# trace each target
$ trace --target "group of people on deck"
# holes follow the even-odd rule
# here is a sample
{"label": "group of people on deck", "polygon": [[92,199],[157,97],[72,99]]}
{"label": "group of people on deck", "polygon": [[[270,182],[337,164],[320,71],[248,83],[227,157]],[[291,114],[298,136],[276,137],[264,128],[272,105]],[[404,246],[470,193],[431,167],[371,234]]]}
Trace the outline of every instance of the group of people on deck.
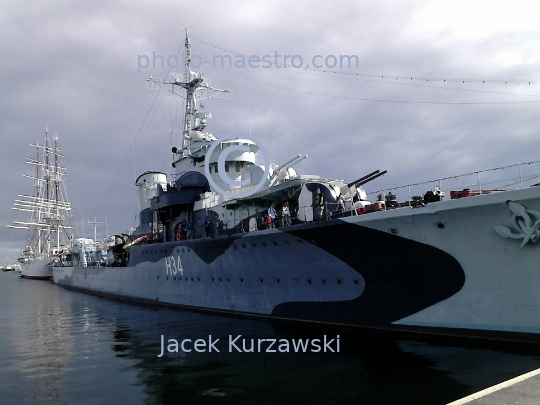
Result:
{"label": "group of people on deck", "polygon": [[[221,236],[223,233],[223,222],[219,217],[214,221],[213,228],[213,236]],[[205,236],[207,237],[211,237],[212,235],[212,223],[209,216],[207,216],[203,223],[203,227],[205,232]]]}
{"label": "group of people on deck", "polygon": [[[250,219],[249,224],[249,231],[251,232],[264,229],[275,229],[278,216],[278,212],[274,203],[268,208],[267,214],[261,214],[257,208],[256,210],[256,214]],[[283,204],[280,212],[282,221],[281,226],[289,226],[292,224],[291,219],[291,214],[289,206],[289,202],[285,201]]]}
{"label": "group of people on deck", "polygon": [[[268,209],[266,214],[261,213],[256,208],[256,214],[249,219],[249,232],[266,229],[273,229],[277,228],[278,218],[281,218],[280,226],[292,226],[291,213],[289,202],[286,201],[282,204],[279,215],[274,202]],[[186,239],[194,239],[195,226],[192,220],[183,220],[176,224],[174,230],[177,240]],[[223,235],[223,222],[219,217],[212,223],[210,216],[206,216],[202,226],[204,230],[204,236],[209,237],[213,237]],[[318,187],[314,193],[313,200],[314,220],[319,220],[323,219],[324,207],[324,195]]]}

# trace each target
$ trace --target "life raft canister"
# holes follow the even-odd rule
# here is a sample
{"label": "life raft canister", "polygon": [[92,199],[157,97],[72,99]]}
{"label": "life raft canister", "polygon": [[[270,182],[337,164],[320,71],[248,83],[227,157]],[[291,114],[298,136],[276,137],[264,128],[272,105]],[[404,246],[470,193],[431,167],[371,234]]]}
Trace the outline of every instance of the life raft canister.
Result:
{"label": "life raft canister", "polygon": [[176,240],[179,241],[182,239],[182,236],[180,232],[177,232],[176,235]]}

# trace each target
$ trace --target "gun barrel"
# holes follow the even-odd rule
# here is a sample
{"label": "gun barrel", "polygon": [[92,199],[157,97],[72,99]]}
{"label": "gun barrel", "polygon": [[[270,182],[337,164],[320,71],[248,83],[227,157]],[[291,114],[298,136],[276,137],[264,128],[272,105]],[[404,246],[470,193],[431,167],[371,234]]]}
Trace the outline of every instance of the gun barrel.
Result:
{"label": "gun barrel", "polygon": [[297,164],[308,157],[308,155],[303,155],[299,154],[299,155],[290,161],[286,164],[282,166],[280,170],[287,169]]}
{"label": "gun barrel", "polygon": [[347,188],[348,186],[349,188],[366,179],[380,172],[377,170],[373,172],[354,181],[347,184]]}
{"label": "gun barrel", "polygon": [[303,155],[299,154],[298,154],[291,159],[285,163],[279,166],[277,170],[281,170],[293,162],[297,159]]}
{"label": "gun barrel", "polygon": [[367,178],[364,180],[358,183],[356,186],[362,186],[362,185],[367,183],[387,173],[386,169],[385,171],[379,173],[374,175],[374,176]]}

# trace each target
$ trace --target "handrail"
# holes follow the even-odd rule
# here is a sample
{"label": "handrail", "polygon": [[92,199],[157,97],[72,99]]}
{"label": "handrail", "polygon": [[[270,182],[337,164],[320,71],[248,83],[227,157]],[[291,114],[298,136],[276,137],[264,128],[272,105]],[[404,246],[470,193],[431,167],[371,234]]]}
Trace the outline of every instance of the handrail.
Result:
{"label": "handrail", "polygon": [[[368,195],[383,193],[390,190],[397,190],[417,186],[437,183],[440,188],[442,181],[451,180],[456,180],[459,178],[467,176],[476,175],[477,179],[477,184],[471,184],[465,185],[465,187],[472,186],[479,187],[480,191],[488,185],[504,183],[510,181],[510,183],[498,186],[498,188],[503,189],[520,184],[523,189],[523,182],[538,179],[540,179],[540,174],[532,175],[523,177],[521,170],[521,167],[526,165],[530,166],[531,164],[540,163],[540,159],[536,161],[526,162],[522,163],[498,167],[490,169],[481,170],[453,176],[443,177],[431,180],[394,187],[389,187],[368,193]],[[519,177],[488,182],[480,182],[480,174],[483,173],[493,172],[506,169],[516,167],[519,169]]]}

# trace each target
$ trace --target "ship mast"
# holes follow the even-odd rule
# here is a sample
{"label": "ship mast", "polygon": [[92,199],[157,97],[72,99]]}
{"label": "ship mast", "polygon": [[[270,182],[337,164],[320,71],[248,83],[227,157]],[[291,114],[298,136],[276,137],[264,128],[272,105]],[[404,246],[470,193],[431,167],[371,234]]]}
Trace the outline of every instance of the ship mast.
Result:
{"label": "ship mast", "polygon": [[[183,77],[179,74],[171,73],[172,80],[156,80],[152,76],[146,80],[152,88],[155,82],[157,90],[165,89],[175,94],[174,86],[180,87],[186,90],[186,99],[182,146],[182,150],[175,152],[183,157],[191,155],[191,147],[192,131],[203,131],[206,126],[206,119],[211,118],[211,114],[207,112],[199,112],[197,106],[197,101],[211,97],[229,98],[232,93],[229,89],[219,89],[211,86],[205,79],[201,71],[198,73],[191,70],[191,48],[187,27],[184,45],[185,49],[184,68],[184,73]],[[170,90],[165,85],[172,85]]]}
{"label": "ship mast", "polygon": [[[37,164],[37,162],[40,162],[39,144],[36,140],[36,173],[35,181],[36,193],[36,198],[40,198],[42,191],[42,187],[40,179],[43,169],[42,165]],[[41,255],[42,247],[42,235],[43,229],[38,226],[37,229],[37,253]],[[41,223],[41,210],[37,208],[33,213],[30,221],[31,223],[35,221],[37,224]],[[48,130],[46,126],[46,137]]]}
{"label": "ship mast", "polygon": [[60,175],[58,161],[58,147],[57,143],[58,137],[55,133],[54,140],[54,192],[55,202],[54,206],[55,210],[55,217],[56,225],[55,223],[56,233],[56,245],[58,249],[60,246],[60,238],[61,214],[59,206],[60,185],[59,187],[60,179]]}
{"label": "ship mast", "polygon": [[[51,181],[50,158],[50,152],[48,132],[46,128],[46,134],[44,152],[44,164],[45,196],[45,200],[51,200]],[[44,252],[39,252],[41,253],[50,252],[50,236],[53,231],[52,227],[49,227],[47,236],[45,240]],[[51,226],[51,207],[49,204],[45,204],[45,221],[48,221]]]}
{"label": "ship mast", "polygon": [[[11,208],[15,210],[30,212],[30,218],[29,222],[13,221],[7,228],[34,230],[37,238],[33,246],[33,254],[38,256],[50,254],[51,248],[51,242],[56,242],[56,247],[60,249],[60,230],[72,228],[63,224],[65,217],[64,213],[71,212],[71,204],[64,200],[60,185],[66,173],[66,168],[59,165],[59,158],[63,157],[57,145],[58,136],[54,137],[54,147],[50,146],[47,127],[46,129],[45,144],[41,147],[38,142],[28,145],[36,148],[36,159],[27,158],[24,162],[35,166],[35,175],[31,176],[23,174],[24,177],[34,180],[35,195],[20,195]],[[51,240],[53,232],[57,232],[55,239]],[[31,239],[30,237],[27,243],[32,244]],[[39,154],[42,148],[43,155]]]}

